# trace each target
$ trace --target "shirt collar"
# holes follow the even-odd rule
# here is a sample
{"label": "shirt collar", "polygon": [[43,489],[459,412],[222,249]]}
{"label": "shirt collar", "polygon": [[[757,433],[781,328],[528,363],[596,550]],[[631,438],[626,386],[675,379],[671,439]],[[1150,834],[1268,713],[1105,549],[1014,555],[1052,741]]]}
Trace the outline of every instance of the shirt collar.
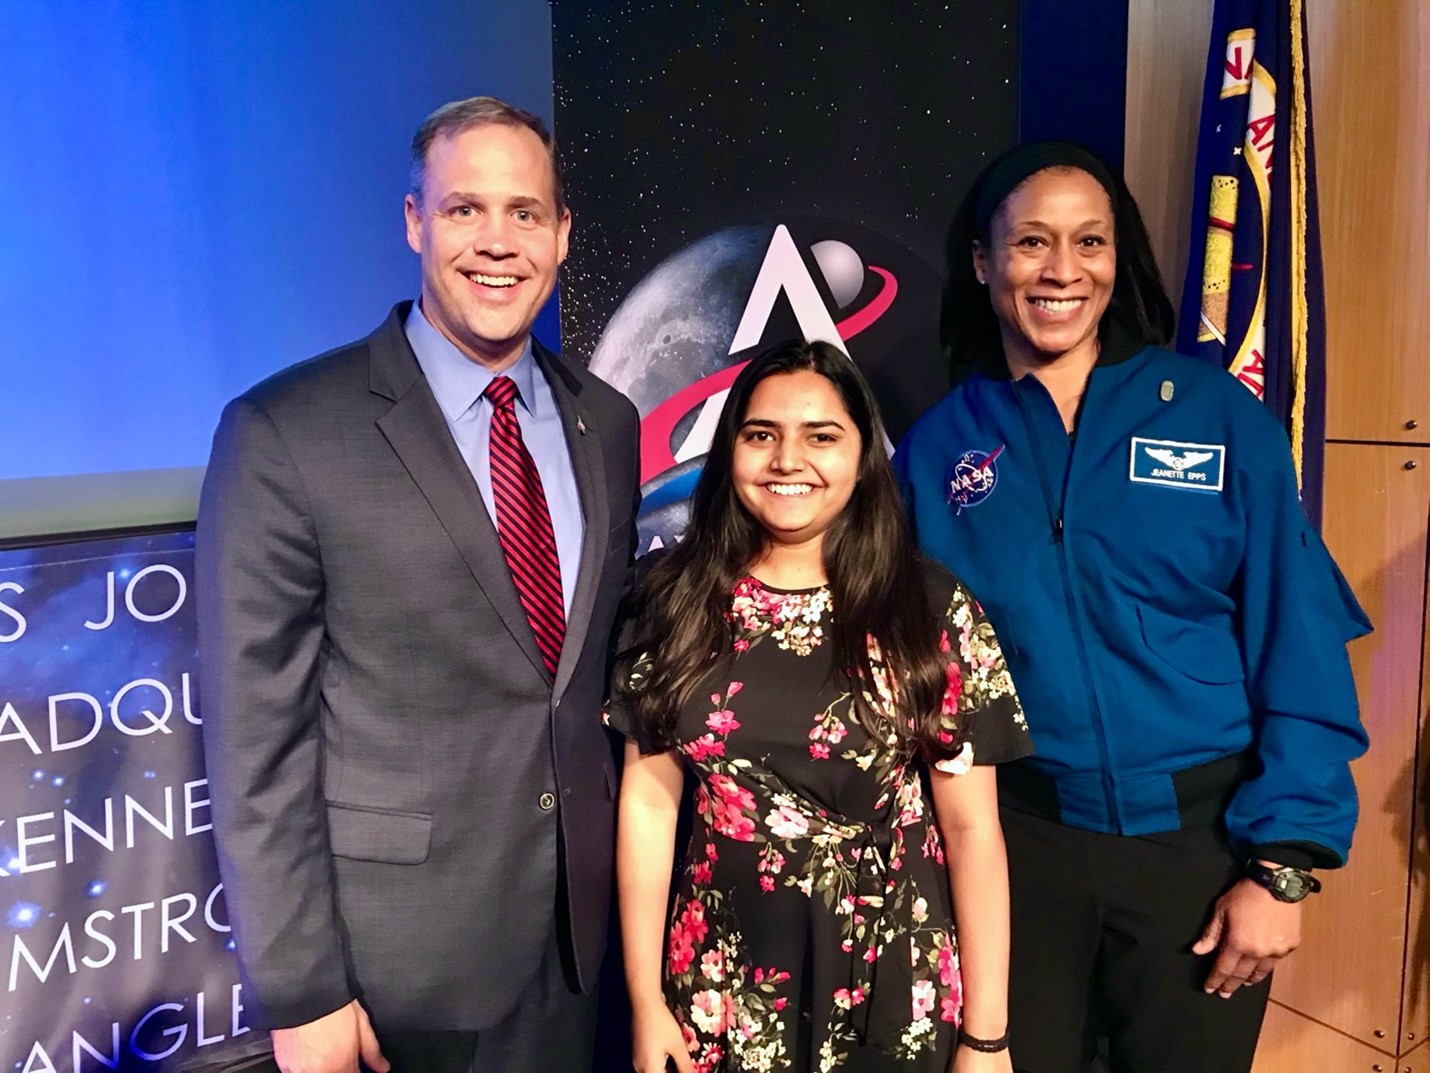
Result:
{"label": "shirt collar", "polygon": [[[455,345],[433,326],[422,311],[420,301],[415,301],[405,323],[405,333],[437,401],[448,421],[455,421],[468,412],[498,375],[462,354]],[[501,374],[513,380],[517,388],[520,404],[534,416],[542,416],[535,388],[538,369],[529,336],[516,363]]]}

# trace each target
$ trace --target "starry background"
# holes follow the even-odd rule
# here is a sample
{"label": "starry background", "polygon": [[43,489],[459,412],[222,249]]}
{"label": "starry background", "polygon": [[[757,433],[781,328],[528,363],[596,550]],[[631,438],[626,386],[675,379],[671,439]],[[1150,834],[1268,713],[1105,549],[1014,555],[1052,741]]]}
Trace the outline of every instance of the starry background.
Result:
{"label": "starry background", "polygon": [[663,259],[710,231],[745,222],[776,221],[789,214],[841,219],[886,235],[932,266],[942,266],[944,235],[956,203],[982,163],[1015,140],[1017,126],[1018,0],[962,0],[945,4],[892,5],[843,0],[715,3],[710,0],[553,0],[555,120],[575,220],[571,252],[562,273],[562,348],[569,357],[588,362],[607,322],[626,293]]}
{"label": "starry background", "polygon": [[[99,923],[119,948],[108,966],[67,975],[63,955],[43,984],[21,960],[18,989],[0,1001],[0,1071],[22,1068],[36,1040],[56,1062],[70,1054],[72,1030],[108,1055],[111,1023],[118,1021],[125,1040],[138,1017],[161,1002],[182,1003],[186,1010],[154,1019],[138,1043],[156,1053],[172,1043],[162,1030],[188,1019],[186,1045],[164,1065],[176,1069],[194,1050],[195,995],[207,993],[206,1035],[229,1032],[228,997],[238,972],[229,937],[204,925],[203,902],[219,880],[210,832],[186,837],[183,783],[204,778],[199,726],[185,716],[181,676],[190,675],[190,713],[198,719],[197,632],[193,603],[193,539],[192,531],[0,552],[0,582],[17,582],[25,592],[5,591],[0,600],[24,613],[28,628],[18,640],[0,644],[0,749],[0,867],[11,874],[0,877],[0,950],[7,972],[16,936],[44,966],[65,923],[71,928],[76,958],[105,956],[105,950],[84,932],[84,919],[99,909],[113,912],[114,920]],[[125,735],[110,721],[109,704],[122,687],[141,678],[160,681],[175,700],[167,732]],[[176,613],[161,622],[142,622],[126,612],[123,592],[135,573],[161,563],[183,575],[187,595]],[[104,709],[104,723],[90,743],[68,750],[50,751],[49,697],[79,691],[95,697]],[[159,954],[158,901],[182,891],[196,895],[199,910],[182,925],[197,939],[191,944],[173,934],[167,954]],[[134,605],[143,614],[159,616],[176,604],[180,586],[170,575],[151,572],[134,587]],[[164,787],[173,787],[174,840],[170,841],[138,816],[133,849],[125,846],[125,794],[164,822]],[[18,874],[16,820],[49,812],[54,819],[31,823],[30,836],[54,834],[57,840],[33,845],[32,862],[56,861],[54,868]],[[106,830],[104,799],[113,799],[114,851],[107,851],[81,831],[74,835],[74,861],[65,864],[64,810],[102,833]],[[130,691],[119,704],[120,717],[133,729],[148,726],[144,711],[163,713],[164,697],[147,684]],[[57,721],[60,742],[81,739],[92,724],[87,705],[63,700]],[[120,908],[155,902],[143,915],[143,958],[133,961],[133,918]],[[98,631],[84,625],[106,619],[108,574],[114,572],[117,591],[113,624]],[[35,756],[20,734],[20,725],[39,743],[43,755]],[[154,1068],[129,1054],[119,1068]],[[255,1031],[237,1041],[242,1051],[263,1035]],[[0,615],[0,634],[13,633],[15,621]],[[213,911],[219,923],[228,918],[220,896]],[[231,1048],[227,1040],[204,1051],[207,1055]],[[194,823],[208,822],[208,809],[197,810]]]}

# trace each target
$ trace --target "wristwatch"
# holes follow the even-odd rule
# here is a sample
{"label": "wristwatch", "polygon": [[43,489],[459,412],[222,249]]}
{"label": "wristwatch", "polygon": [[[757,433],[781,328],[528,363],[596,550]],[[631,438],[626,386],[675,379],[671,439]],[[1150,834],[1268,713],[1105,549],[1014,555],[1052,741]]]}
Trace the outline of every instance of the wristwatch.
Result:
{"label": "wristwatch", "polygon": [[1299,902],[1309,895],[1320,891],[1321,883],[1307,871],[1288,866],[1272,868],[1253,858],[1247,862],[1245,872],[1247,878],[1267,889],[1278,900],[1289,903]]}

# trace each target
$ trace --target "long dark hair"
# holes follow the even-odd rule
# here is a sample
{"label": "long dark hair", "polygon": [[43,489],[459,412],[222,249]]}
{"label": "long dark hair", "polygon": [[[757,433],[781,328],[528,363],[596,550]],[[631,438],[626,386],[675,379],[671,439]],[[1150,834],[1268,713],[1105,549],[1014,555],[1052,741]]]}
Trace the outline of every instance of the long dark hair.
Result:
{"label": "long dark hair", "polygon": [[1121,174],[1083,146],[1064,142],[1042,142],[1023,144],[997,157],[978,174],[953,217],[946,244],[946,279],[940,318],[940,337],[955,383],[976,368],[1004,369],[999,323],[986,288],[976,278],[971,251],[975,240],[988,249],[992,222],[1000,206],[1027,179],[1041,170],[1075,168],[1087,172],[1107,191],[1113,208],[1116,272],[1113,294],[1099,326],[1099,336],[1105,341],[1112,331],[1136,346],[1168,344],[1175,331],[1175,313],[1162,281],[1140,211]]}
{"label": "long dark hair", "polygon": [[[903,506],[885,448],[883,427],[868,382],[847,356],[830,344],[796,339],[778,344],[754,357],[738,375],[726,400],[693,499],[686,537],[652,566],[638,589],[634,611],[641,623],[640,638],[652,657],[636,697],[636,713],[654,744],[668,748],[680,709],[712,668],[731,658],[732,627],[728,617],[732,589],[765,549],[769,535],[740,502],[732,477],[733,451],[755,387],[770,376],[813,371],[832,384],[862,437],[857,480],[850,501],[825,534],[822,554],[834,611],[827,634],[836,667],[849,669],[856,713],[870,734],[883,741],[895,730],[904,752],[943,756],[950,746],[939,743],[939,718],[947,679],[936,619],[927,599],[922,565],[906,525]],[[900,703],[898,713],[874,710],[867,697],[878,697],[869,640],[875,639]]]}

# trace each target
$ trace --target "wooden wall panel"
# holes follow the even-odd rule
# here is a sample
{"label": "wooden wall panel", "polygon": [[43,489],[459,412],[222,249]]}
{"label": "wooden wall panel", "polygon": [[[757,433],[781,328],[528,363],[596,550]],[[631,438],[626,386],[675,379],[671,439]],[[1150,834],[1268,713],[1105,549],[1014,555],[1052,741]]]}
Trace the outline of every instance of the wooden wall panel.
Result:
{"label": "wooden wall panel", "polygon": [[[1421,667],[1422,685],[1419,713],[1420,744],[1412,809],[1412,849],[1408,911],[1408,941],[1403,972],[1402,1049],[1423,1044],[1430,1036],[1430,903],[1430,815],[1430,672],[1430,629],[1426,629]],[[1430,467],[1430,457],[1420,463]],[[1430,1062],[1424,1068],[1430,1073]],[[1426,596],[1430,608],[1430,594]]]}
{"label": "wooden wall panel", "polygon": [[1399,1073],[1404,1066],[1386,1053],[1344,1036],[1273,1001],[1269,1006],[1251,1073]]}
{"label": "wooden wall panel", "polygon": [[1256,1061],[1251,1068],[1251,1073],[1330,1073],[1400,1073],[1401,1064],[1387,1054],[1336,1032],[1273,1001],[1266,1010],[1266,1023],[1261,1029],[1261,1042],[1257,1044]]}
{"label": "wooden wall panel", "polygon": [[[1305,945],[1278,973],[1256,1073],[1430,1069],[1430,911],[1430,679],[1430,637],[1426,634],[1427,532],[1430,520],[1430,308],[1430,16],[1428,0],[1306,0],[1327,299],[1328,437],[1341,442],[1327,447],[1326,538],[1376,623],[1378,633],[1351,646],[1363,711],[1372,736],[1371,752],[1354,767],[1361,800],[1361,821],[1349,867],[1327,877],[1327,891],[1307,904]],[[1213,0],[1130,0],[1125,167],[1174,298],[1178,298],[1185,266],[1198,111]]]}
{"label": "wooden wall panel", "polygon": [[[1361,1041],[1395,1052],[1409,1048],[1400,1037],[1402,1000],[1401,973],[1407,950],[1407,886],[1411,844],[1426,588],[1427,518],[1430,514],[1430,452],[1414,447],[1330,444],[1326,456],[1325,539],[1377,629],[1350,647],[1363,716],[1373,744],[1354,768],[1362,811],[1349,866],[1325,877],[1326,890],[1306,903],[1303,948],[1276,972],[1272,995],[1280,1002]],[[1419,462],[1413,470],[1403,468],[1410,459]],[[1419,1035],[1425,1027],[1408,1027]]]}
{"label": "wooden wall panel", "polygon": [[1154,251],[1175,305],[1179,300],[1187,263],[1196,144],[1213,0],[1129,0],[1129,9],[1124,172],[1147,224]]}
{"label": "wooden wall panel", "polygon": [[1326,289],[1328,365],[1327,435],[1334,439],[1430,443],[1430,58],[1430,5],[1423,0],[1306,0]]}

